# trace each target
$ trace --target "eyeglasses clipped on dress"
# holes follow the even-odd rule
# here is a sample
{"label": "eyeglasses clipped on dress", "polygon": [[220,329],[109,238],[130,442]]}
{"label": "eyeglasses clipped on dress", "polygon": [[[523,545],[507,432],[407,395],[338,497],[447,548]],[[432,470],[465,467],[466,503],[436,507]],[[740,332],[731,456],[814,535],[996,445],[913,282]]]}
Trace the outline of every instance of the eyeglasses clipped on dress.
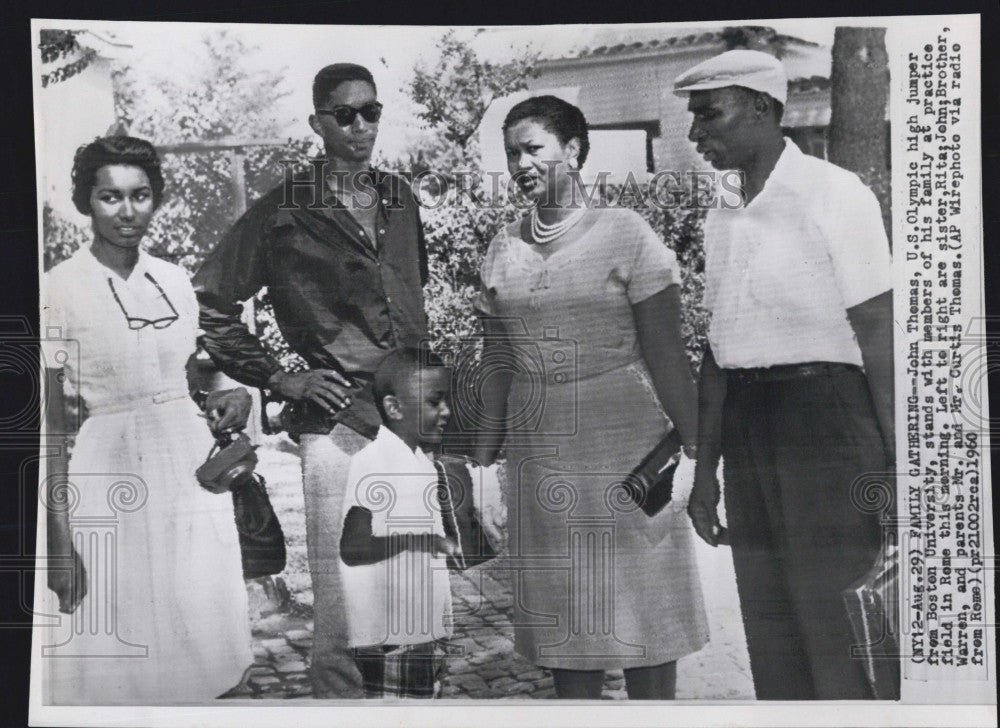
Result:
{"label": "eyeglasses clipped on dress", "polygon": [[115,288],[112,278],[108,278],[108,284],[114,298],[121,310],[131,330],[138,330],[150,325],[157,329],[165,329],[179,319],[179,314],[161,286],[149,272],[145,272],[143,276],[154,285],[172,312],[172,315],[155,319],[149,319],[131,316],[126,310]]}

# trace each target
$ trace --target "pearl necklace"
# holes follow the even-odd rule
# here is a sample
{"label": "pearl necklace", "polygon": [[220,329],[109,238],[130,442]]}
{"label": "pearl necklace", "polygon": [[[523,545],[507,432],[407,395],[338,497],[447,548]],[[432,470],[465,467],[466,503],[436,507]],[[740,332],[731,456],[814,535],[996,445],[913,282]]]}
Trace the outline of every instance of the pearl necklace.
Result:
{"label": "pearl necklace", "polygon": [[531,210],[529,215],[530,219],[531,233],[536,245],[546,245],[564,234],[580,220],[586,212],[586,208],[578,209],[562,220],[551,225],[543,223],[539,218],[537,207]]}

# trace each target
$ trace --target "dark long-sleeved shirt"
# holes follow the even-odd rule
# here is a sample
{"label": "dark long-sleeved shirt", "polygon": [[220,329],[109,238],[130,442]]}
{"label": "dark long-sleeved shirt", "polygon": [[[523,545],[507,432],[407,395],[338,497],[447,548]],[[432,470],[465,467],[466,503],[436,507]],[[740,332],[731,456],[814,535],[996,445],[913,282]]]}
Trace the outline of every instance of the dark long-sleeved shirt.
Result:
{"label": "dark long-sleeved shirt", "polygon": [[267,285],[273,305],[277,324],[288,345],[312,367],[336,370],[355,383],[351,406],[332,415],[312,403],[296,402],[290,429],[294,432],[327,432],[337,421],[372,437],[380,423],[371,393],[371,379],[378,361],[392,348],[417,345],[428,336],[422,289],[428,275],[426,250],[416,201],[404,179],[374,170],[377,197],[376,238],[374,247],[359,223],[325,186],[318,166],[308,172],[282,184],[255,203],[224,236],[192,279],[200,306],[205,350],[225,374],[244,384],[263,388],[281,366],[241,320],[242,304]]}

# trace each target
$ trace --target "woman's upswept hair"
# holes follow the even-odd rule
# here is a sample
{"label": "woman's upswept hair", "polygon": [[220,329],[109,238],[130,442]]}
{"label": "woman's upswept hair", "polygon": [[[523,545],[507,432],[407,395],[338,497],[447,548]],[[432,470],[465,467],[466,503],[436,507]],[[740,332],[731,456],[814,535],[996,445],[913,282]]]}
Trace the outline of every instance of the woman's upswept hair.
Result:
{"label": "woman's upswept hair", "polygon": [[153,145],[146,140],[123,135],[99,138],[88,144],[79,147],[75,155],[72,169],[73,201],[78,211],[85,215],[91,215],[90,196],[94,186],[97,171],[102,167],[109,165],[132,165],[142,168],[148,177],[152,191],[154,207],[158,207],[162,200],[164,184],[159,158]]}
{"label": "woman's upswept hair", "polygon": [[520,121],[528,119],[537,121],[556,137],[563,146],[575,137],[579,140],[580,149],[577,161],[582,168],[589,151],[589,143],[587,123],[583,113],[577,106],[549,94],[527,98],[513,106],[507,114],[503,124],[503,133]]}

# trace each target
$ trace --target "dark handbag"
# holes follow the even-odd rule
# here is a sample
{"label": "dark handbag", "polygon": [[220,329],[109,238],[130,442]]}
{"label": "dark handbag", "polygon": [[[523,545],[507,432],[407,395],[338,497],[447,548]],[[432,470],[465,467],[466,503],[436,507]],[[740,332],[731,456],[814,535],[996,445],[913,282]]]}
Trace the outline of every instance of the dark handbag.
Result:
{"label": "dark handbag", "polygon": [[257,463],[255,448],[243,432],[234,438],[224,435],[217,438],[206,460],[194,473],[200,485],[207,490],[214,493],[222,493],[233,490],[251,479]]}
{"label": "dark handbag", "polygon": [[852,649],[854,656],[860,657],[875,699],[884,700],[897,700],[900,695],[900,672],[898,596],[899,584],[899,569],[898,548],[894,544],[885,549],[872,567],[864,576],[842,592],[848,617],[857,643]]}
{"label": "dark handbag", "polygon": [[649,516],[655,516],[670,502],[672,495],[674,474],[680,461],[682,443],[676,428],[672,430],[648,453],[634,470],[628,475],[623,484],[630,499],[635,503]]}
{"label": "dark handbag", "polygon": [[276,574],[284,570],[287,556],[283,532],[269,499],[263,477],[253,472],[258,462],[255,449],[244,432],[234,437],[223,435],[218,437],[205,462],[195,471],[200,486],[214,493],[231,491],[240,546],[244,579],[249,579]]}
{"label": "dark handbag", "polygon": [[235,518],[241,550],[243,574],[245,579],[249,579],[278,574],[285,569],[287,556],[284,535],[278,519],[269,499],[264,478],[258,474],[254,474],[249,480],[232,491]]}
{"label": "dark handbag", "polygon": [[[472,479],[466,466],[466,459],[460,456],[440,455],[437,462],[442,467],[450,501],[449,507],[454,517],[454,523],[461,551],[461,561],[449,559],[451,568],[462,570],[476,566],[495,558],[497,554],[487,537],[474,510]],[[444,522],[448,531],[446,513],[442,512]]]}

